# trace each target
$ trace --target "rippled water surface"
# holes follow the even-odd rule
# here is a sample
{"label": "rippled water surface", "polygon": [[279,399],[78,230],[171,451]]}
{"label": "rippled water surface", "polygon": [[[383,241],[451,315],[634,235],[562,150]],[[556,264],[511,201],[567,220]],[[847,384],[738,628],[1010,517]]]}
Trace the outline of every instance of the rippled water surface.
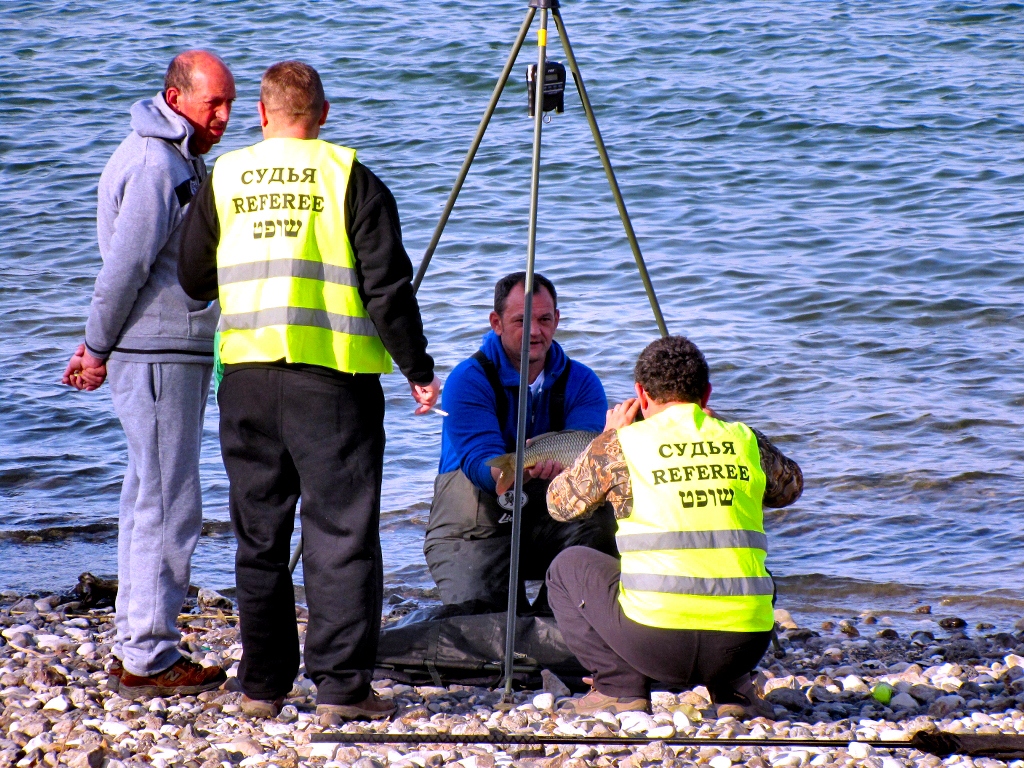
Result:
{"label": "rippled water surface", "polygon": [[[563,14],[670,327],[695,339],[711,361],[716,409],[761,428],[802,464],[808,487],[797,506],[768,516],[772,569],[779,578],[782,604],[796,611],[832,613],[869,608],[906,615],[917,600],[936,604],[935,612],[1008,620],[1024,614],[1022,291],[1024,275],[1024,4],[990,2],[749,2],[650,0],[641,4],[568,0]],[[240,94],[227,136],[210,156],[259,140],[255,106],[260,72],[275,60],[300,57],[319,68],[334,106],[323,137],[352,147],[395,191],[411,257],[420,258],[525,11],[526,2],[88,2],[22,1],[0,15],[0,243],[0,383],[0,588],[51,590],[69,587],[82,570],[115,571],[115,520],[126,445],[106,391],[79,394],[57,384],[68,355],[80,338],[99,261],[94,226],[96,184],[105,161],[127,132],[129,105],[158,91],[168,59],[183,47],[206,46],[220,53],[236,73]],[[545,128],[537,265],[558,284],[563,313],[559,339],[569,352],[597,370],[612,398],[628,396],[632,361],[656,330],[575,92],[569,86],[565,112]],[[524,265],[532,123],[526,114],[523,71],[536,52],[528,46],[516,68],[420,294],[428,333],[442,375],[477,348],[495,279]],[[418,594],[431,586],[420,548],[439,447],[440,418],[414,418],[403,379],[386,379],[389,406],[383,526],[388,587]],[[202,459],[208,529],[194,559],[194,582],[230,587],[233,551],[212,398]],[[553,31],[551,56],[564,60]]]}

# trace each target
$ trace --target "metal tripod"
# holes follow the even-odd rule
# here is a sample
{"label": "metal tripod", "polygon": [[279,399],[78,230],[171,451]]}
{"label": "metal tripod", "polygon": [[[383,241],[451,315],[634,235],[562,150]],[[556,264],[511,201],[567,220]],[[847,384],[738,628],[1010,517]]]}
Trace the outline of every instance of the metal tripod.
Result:
{"label": "metal tripod", "polygon": [[[536,238],[547,41],[549,12],[553,19],[624,228],[660,333],[665,337],[668,332],[655,292],[623,199],[559,10],[559,0],[530,0],[527,13],[454,184],[433,235],[413,280],[414,291],[418,290],[450,216],[481,142],[538,10],[540,10],[540,22],[537,34],[538,52],[536,84],[527,260],[524,290],[524,323],[521,356],[516,447],[516,460],[507,621],[504,666],[505,700],[511,696],[517,612],[522,515],[522,497],[518,489],[523,486],[525,452],[529,356],[535,265]],[[293,572],[301,553],[301,538],[288,566]]]}

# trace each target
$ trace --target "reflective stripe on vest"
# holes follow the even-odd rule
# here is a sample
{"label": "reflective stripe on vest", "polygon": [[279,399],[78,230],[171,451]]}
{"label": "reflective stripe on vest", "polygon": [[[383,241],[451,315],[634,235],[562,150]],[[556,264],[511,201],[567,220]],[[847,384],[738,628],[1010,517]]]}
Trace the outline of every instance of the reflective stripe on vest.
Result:
{"label": "reflective stripe on vest", "polygon": [[628,618],[644,625],[673,629],[697,629],[746,632],[769,631],[773,625],[772,597],[774,584],[764,565],[767,549],[761,504],[766,483],[755,435],[746,425],[710,418],[695,404],[677,404],[648,419],[617,431],[630,475],[634,509],[629,517],[618,521],[617,545],[621,555],[620,605]]}
{"label": "reflective stripe on vest", "polygon": [[348,237],[345,216],[346,191],[355,151],[319,140],[271,139],[220,157],[214,166],[212,182],[221,232],[217,255],[218,280],[222,312],[219,329],[219,356],[224,364],[283,361],[316,365],[351,373],[387,373],[393,366],[359,295],[355,259]]}

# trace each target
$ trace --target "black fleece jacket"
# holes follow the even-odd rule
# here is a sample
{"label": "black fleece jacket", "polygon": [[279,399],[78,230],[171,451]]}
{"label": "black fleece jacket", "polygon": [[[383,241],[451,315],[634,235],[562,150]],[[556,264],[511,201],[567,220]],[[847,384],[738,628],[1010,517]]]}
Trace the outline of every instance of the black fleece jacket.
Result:
{"label": "black fleece jacket", "polygon": [[[345,199],[347,232],[355,257],[360,297],[384,345],[404,375],[413,383],[428,384],[434,377],[433,360],[426,350],[427,345],[417,301],[412,288],[412,265],[402,243],[399,217],[394,197],[385,184],[357,160],[352,167]],[[183,225],[178,265],[178,279],[186,294],[196,300],[211,301],[218,298],[216,254],[221,230],[210,175],[203,183],[189,206]]]}

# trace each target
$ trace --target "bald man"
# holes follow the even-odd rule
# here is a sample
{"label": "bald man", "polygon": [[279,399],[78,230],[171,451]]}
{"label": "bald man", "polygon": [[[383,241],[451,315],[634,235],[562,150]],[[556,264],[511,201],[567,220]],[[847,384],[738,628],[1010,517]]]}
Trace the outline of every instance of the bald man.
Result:
{"label": "bald man", "polygon": [[204,414],[213,366],[213,338],[219,312],[216,302],[191,300],[179,286],[176,275],[181,224],[191,199],[208,173],[202,157],[221,139],[227,125],[236,88],[230,71],[218,57],[206,51],[188,51],[177,56],[167,69],[163,91],[131,106],[131,130],[106,165],[99,181],[97,227],[102,266],[95,283],[83,344],[79,346],[65,370],[63,382],[79,390],[94,391],[109,377],[113,405],[127,437],[128,463],[120,498],[118,553],[117,636],[108,670],[123,696],[134,698],[197,693],[219,687],[227,679],[220,667],[205,668],[181,656],[176,621],[189,585],[190,561],[202,527],[199,457]]}

